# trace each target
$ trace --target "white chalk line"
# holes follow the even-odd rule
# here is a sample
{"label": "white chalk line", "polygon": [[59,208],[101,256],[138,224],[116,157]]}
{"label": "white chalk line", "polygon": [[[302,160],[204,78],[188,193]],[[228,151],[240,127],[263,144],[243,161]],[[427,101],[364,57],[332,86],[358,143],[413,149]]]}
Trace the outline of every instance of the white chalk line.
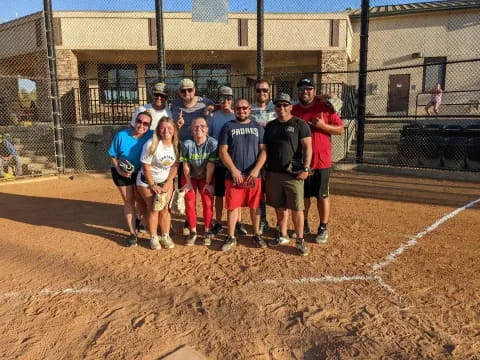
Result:
{"label": "white chalk line", "polygon": [[457,215],[461,212],[471,207],[477,203],[480,202],[480,198],[479,198],[455,210],[439,219],[434,223],[421,232],[416,235],[408,241],[392,252],[386,256],[384,261],[373,265],[372,268],[372,272],[374,272],[389,265],[390,264],[405,251],[406,248],[416,245],[420,239],[437,228],[442,224]]}

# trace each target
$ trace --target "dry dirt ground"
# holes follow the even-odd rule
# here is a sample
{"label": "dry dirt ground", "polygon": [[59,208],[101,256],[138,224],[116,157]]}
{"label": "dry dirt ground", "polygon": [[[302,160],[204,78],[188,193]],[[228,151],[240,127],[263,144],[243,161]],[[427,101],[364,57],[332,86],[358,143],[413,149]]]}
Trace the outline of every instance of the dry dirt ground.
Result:
{"label": "dry dirt ground", "polygon": [[[226,255],[219,250],[223,235],[209,248],[202,246],[186,247],[179,232],[183,221],[175,218],[175,249],[151,251],[145,234],[138,248],[123,247],[126,235],[120,197],[109,178],[88,176],[0,186],[0,332],[0,359],[161,359],[183,345],[190,345],[210,359],[284,360],[289,359],[480,359],[480,200],[479,183],[454,182],[345,172],[335,172],[331,184],[332,211],[329,242],[325,245],[309,244],[312,253],[307,257],[297,256],[292,244],[278,248],[258,249],[253,247],[248,237],[241,238],[239,246]],[[309,221],[315,229],[319,220],[313,215]],[[269,222],[274,225],[273,211],[269,208]]]}

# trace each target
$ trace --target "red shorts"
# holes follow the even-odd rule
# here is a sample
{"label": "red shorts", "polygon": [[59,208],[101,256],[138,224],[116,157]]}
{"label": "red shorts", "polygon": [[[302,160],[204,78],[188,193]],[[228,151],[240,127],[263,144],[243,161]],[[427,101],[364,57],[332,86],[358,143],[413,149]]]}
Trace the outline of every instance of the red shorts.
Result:
{"label": "red shorts", "polygon": [[262,191],[261,178],[257,178],[255,181],[255,186],[251,187],[238,187],[234,186],[231,179],[225,179],[225,185],[226,189],[225,198],[226,206],[227,210],[233,210],[242,207],[248,207],[251,209],[255,209],[259,208],[262,195]]}

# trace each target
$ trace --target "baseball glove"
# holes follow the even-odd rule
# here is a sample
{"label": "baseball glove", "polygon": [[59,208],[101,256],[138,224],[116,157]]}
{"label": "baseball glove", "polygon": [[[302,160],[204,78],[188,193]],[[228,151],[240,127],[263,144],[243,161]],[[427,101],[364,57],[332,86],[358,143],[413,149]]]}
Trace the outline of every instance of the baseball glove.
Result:
{"label": "baseball glove", "polygon": [[132,174],[133,173],[135,169],[133,164],[128,160],[124,158],[119,158],[118,160],[118,164],[121,170],[126,173],[128,174]]}

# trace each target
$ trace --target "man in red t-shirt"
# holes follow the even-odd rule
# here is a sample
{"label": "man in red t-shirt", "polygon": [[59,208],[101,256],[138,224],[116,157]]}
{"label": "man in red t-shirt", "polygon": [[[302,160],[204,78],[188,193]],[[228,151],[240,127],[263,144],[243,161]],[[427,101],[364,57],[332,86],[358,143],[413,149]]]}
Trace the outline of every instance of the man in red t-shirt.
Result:
{"label": "man in red t-shirt", "polygon": [[330,209],[329,190],[329,173],[332,161],[332,156],[331,135],[342,135],[344,131],[344,127],[341,119],[338,115],[326,102],[321,99],[316,97],[315,87],[313,83],[310,79],[302,79],[297,83],[299,103],[293,106],[292,115],[300,118],[306,121],[310,126],[312,133],[312,151],[311,174],[304,183],[305,211],[305,234],[310,233],[308,225],[308,213],[310,206],[310,197],[317,197],[317,207],[320,220],[320,225],[314,242],[321,243],[326,243],[328,238],[328,233],[327,226],[329,218]]}

